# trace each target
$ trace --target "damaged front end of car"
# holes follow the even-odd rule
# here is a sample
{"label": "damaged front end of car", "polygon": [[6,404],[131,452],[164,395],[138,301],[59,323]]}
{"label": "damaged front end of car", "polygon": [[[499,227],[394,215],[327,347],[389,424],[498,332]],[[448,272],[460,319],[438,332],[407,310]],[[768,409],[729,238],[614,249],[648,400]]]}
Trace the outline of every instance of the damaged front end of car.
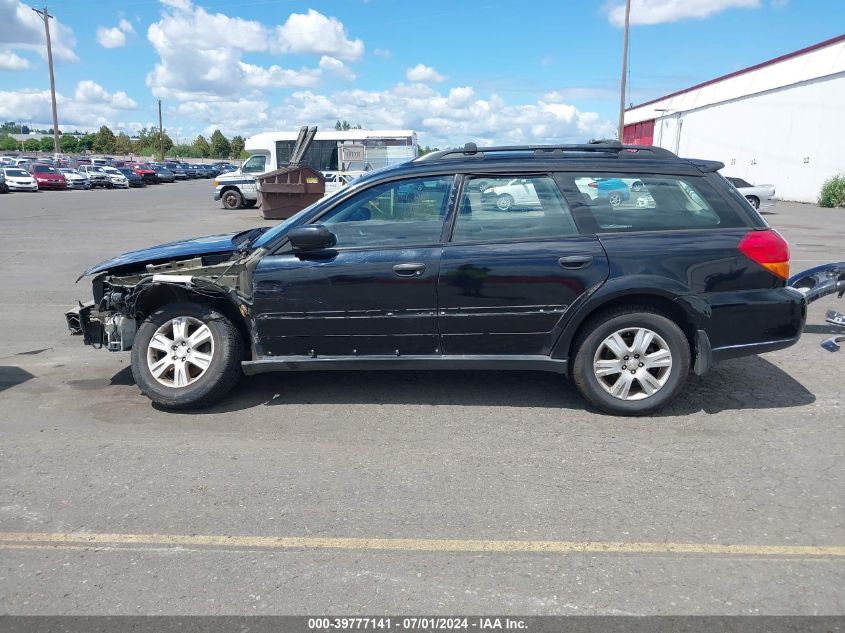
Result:
{"label": "damaged front end of car", "polygon": [[252,274],[265,249],[249,249],[249,242],[262,233],[263,229],[233,235],[217,236],[163,245],[142,251],[128,253],[90,268],[80,278],[92,276],[93,300],[79,305],[64,314],[71,334],[82,336],[85,344],[115,352],[131,351],[137,330],[145,318],[165,304],[182,301],[213,305],[235,323],[242,324],[246,341],[251,330]]}

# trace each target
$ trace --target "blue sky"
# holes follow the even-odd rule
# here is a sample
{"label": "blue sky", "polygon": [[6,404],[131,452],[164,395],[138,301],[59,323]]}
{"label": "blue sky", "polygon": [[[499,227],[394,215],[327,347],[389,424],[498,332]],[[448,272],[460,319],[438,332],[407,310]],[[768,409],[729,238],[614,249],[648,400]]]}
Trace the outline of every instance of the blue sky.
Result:
{"label": "blue sky", "polygon": [[[529,2],[482,0],[245,0],[241,2],[217,0],[55,0],[52,5],[60,128],[93,129],[103,124],[130,132],[157,122],[156,98],[164,100],[165,127],[175,139],[190,139],[219,127],[228,135],[298,127],[304,124],[330,125],[339,117],[369,128],[410,128],[418,131],[421,143],[439,146],[473,140],[484,142],[575,141],[614,134],[621,53],[620,0],[533,0]],[[845,23],[845,0],[635,0],[632,8],[630,98],[634,104],[839,35]],[[49,80],[43,53],[43,27],[29,7],[18,0],[0,0],[0,118],[49,126]]]}

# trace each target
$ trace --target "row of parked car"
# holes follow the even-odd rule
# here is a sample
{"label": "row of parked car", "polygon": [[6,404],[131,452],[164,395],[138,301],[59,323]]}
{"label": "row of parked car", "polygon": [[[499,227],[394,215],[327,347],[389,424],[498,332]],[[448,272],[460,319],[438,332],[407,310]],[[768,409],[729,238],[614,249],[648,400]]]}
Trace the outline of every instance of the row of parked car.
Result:
{"label": "row of parked car", "polygon": [[114,160],[106,162],[99,158],[96,165],[89,159],[79,159],[74,166],[68,161],[56,161],[48,159],[33,162],[21,158],[0,157],[0,193],[15,191],[36,191],[48,189],[66,190],[73,189],[117,188],[144,187],[149,184],[170,183],[180,180],[211,178],[235,170],[235,166],[227,163],[205,164],[193,164],[176,161],[154,162],[122,161]]}

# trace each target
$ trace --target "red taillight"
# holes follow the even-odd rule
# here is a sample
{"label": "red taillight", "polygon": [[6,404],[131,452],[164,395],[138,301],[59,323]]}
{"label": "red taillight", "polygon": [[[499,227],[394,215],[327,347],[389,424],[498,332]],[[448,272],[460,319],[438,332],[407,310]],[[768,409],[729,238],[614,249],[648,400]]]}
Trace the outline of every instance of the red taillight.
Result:
{"label": "red taillight", "polygon": [[597,188],[598,186],[596,182],[590,182],[589,184],[588,182],[588,187],[593,188]]}
{"label": "red taillight", "polygon": [[738,245],[738,249],[749,258],[782,279],[787,279],[789,275],[789,245],[777,231],[769,229],[758,231],[753,231],[744,236]]}

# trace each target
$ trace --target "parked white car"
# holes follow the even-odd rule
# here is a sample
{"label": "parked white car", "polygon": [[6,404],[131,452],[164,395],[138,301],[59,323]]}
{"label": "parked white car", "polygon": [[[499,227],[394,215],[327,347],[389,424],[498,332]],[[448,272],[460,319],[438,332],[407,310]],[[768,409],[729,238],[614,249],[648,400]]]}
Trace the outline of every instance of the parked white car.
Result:
{"label": "parked white car", "polygon": [[770,184],[753,185],[741,178],[725,177],[749,202],[755,209],[765,209],[774,206],[775,186]]}
{"label": "parked white car", "polygon": [[108,175],[111,182],[114,187],[129,188],[129,182],[125,175],[116,168],[109,166],[102,166],[101,169]]}
{"label": "parked white car", "polygon": [[68,187],[72,189],[91,189],[91,184],[88,178],[84,175],[70,168],[60,168],[60,171],[68,183]]}
{"label": "parked white car", "polygon": [[6,179],[6,183],[10,191],[38,191],[38,184],[34,177],[27,171],[23,169],[15,167],[4,167],[3,171]]}
{"label": "parked white car", "polygon": [[480,194],[482,202],[490,205],[501,211],[508,211],[514,208],[533,208],[542,206],[531,179],[515,178],[499,185],[502,179],[492,179]]}

